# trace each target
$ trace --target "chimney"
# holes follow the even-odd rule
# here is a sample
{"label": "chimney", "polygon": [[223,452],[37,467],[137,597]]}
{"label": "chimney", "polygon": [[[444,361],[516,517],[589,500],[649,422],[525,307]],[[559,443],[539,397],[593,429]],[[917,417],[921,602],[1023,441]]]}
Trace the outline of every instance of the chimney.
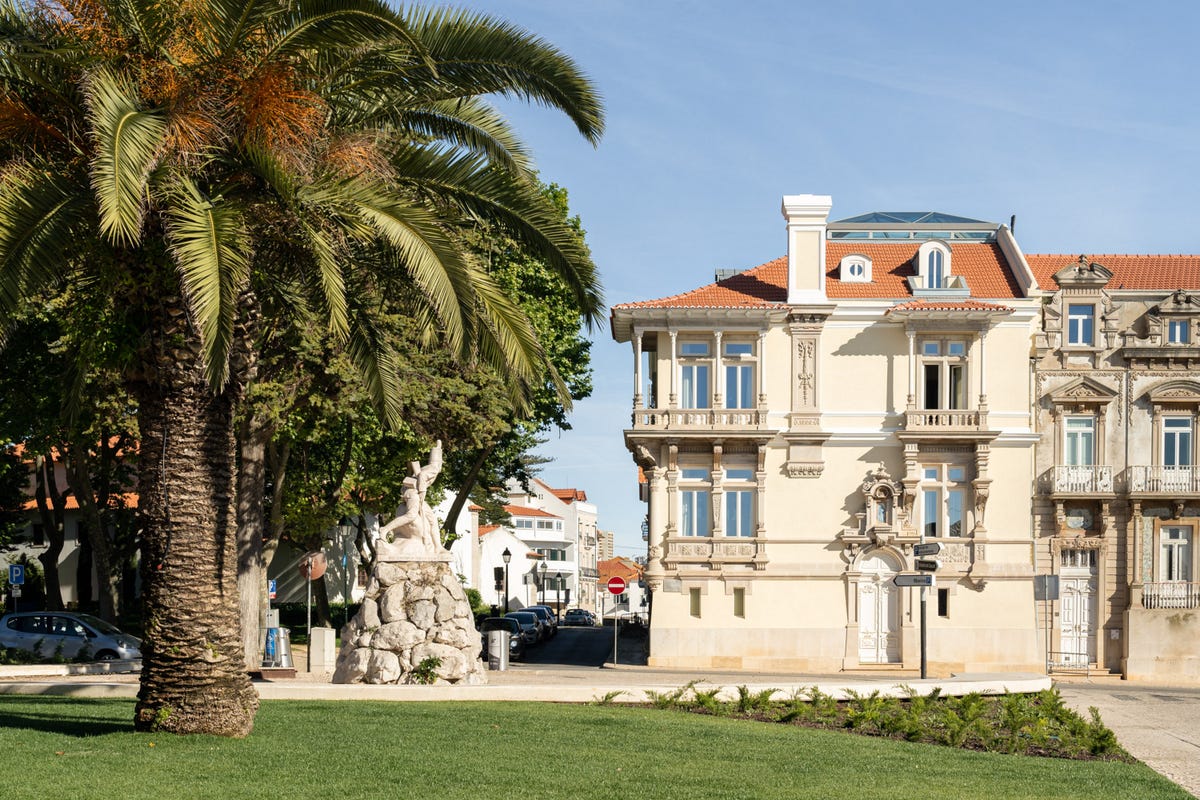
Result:
{"label": "chimney", "polygon": [[825,272],[826,227],[832,203],[832,196],[806,194],[783,196],[782,211],[787,223],[788,281],[788,304],[826,303]]}

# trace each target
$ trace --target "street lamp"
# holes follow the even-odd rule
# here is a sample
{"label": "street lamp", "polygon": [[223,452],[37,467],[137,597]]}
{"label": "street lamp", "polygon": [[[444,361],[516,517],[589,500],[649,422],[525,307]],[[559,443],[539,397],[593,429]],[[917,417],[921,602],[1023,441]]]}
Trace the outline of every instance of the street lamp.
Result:
{"label": "street lamp", "polygon": [[541,587],[541,605],[545,605],[545,600],[546,584],[548,567],[547,563],[543,560],[540,566],[541,580],[540,589]]}
{"label": "street lamp", "polygon": [[563,583],[563,577],[561,572],[557,572],[555,577],[556,579],[556,616],[561,616],[562,587]]}
{"label": "street lamp", "polygon": [[509,565],[512,555],[508,548],[505,548],[501,555],[504,563],[505,574],[504,583],[504,609],[506,616],[509,611]]}

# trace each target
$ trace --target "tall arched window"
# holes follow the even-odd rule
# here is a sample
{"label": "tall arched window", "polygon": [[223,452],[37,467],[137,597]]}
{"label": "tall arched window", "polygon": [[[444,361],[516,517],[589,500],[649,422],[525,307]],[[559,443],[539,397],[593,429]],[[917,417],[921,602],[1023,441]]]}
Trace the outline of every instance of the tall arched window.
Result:
{"label": "tall arched window", "polygon": [[927,269],[927,288],[942,288],[944,279],[944,259],[943,254],[940,250],[934,249],[929,251]]}

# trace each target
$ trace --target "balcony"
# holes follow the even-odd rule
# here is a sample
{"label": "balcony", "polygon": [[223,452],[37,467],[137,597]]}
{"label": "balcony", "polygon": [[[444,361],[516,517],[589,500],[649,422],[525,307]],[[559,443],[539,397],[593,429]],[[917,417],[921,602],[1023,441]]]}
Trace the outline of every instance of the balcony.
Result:
{"label": "balcony", "polygon": [[1200,583],[1194,583],[1178,581],[1167,581],[1165,582],[1146,583],[1142,585],[1141,600],[1142,607],[1148,609],[1194,609],[1200,606]]}
{"label": "balcony", "polygon": [[766,563],[766,543],[764,539],[739,537],[707,537],[672,537],[665,540],[665,551],[663,559],[668,568],[674,568],[684,565],[723,563],[732,563],[755,564],[759,568]]}
{"label": "balcony", "polygon": [[703,409],[656,408],[652,409],[636,409],[631,417],[634,431],[675,431],[688,432],[766,430],[768,415],[766,409]]}
{"label": "balcony", "polygon": [[905,412],[905,427],[906,431],[957,432],[976,432],[986,426],[986,416],[977,410],[959,409],[926,409],[922,410],[910,409]]}
{"label": "balcony", "polygon": [[1084,466],[1068,465],[1059,465],[1054,467],[1052,475],[1052,485],[1051,489],[1054,494],[1077,495],[1112,494],[1114,490],[1113,471],[1111,465],[1088,465]]}
{"label": "balcony", "polygon": [[1128,469],[1128,488],[1131,493],[1173,495],[1200,494],[1200,468],[1192,466],[1133,466]]}

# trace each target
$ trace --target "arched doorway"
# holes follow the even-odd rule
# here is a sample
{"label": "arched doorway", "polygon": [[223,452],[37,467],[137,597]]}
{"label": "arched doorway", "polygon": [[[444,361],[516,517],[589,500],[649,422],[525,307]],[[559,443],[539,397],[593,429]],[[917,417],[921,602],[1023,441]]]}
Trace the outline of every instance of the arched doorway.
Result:
{"label": "arched doorway", "polygon": [[858,584],[859,651],[859,663],[864,665],[899,663],[901,659],[901,621],[899,591],[893,580],[898,569],[894,557],[882,550],[864,555],[859,565],[860,576]]}

